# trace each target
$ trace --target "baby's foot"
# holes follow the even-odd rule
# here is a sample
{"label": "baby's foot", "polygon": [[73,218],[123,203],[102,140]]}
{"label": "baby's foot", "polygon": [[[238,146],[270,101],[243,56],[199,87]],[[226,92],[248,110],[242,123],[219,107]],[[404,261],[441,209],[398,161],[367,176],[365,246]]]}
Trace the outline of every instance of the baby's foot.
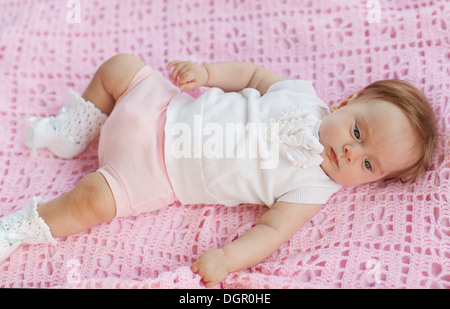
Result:
{"label": "baby's foot", "polygon": [[0,219],[0,263],[9,257],[12,252],[22,244],[56,244],[56,240],[52,236],[49,227],[39,215],[37,211],[38,204],[44,202],[38,198],[34,198],[33,203],[29,206]]}
{"label": "baby's foot", "polygon": [[68,104],[61,110],[58,116],[42,118],[36,117],[27,130],[25,136],[25,143],[32,151],[35,156],[37,148],[47,148],[58,157],[68,159],[74,157],[83,151],[88,145],[99,133],[102,126],[107,119],[107,115],[103,113],[92,103],[85,100],[77,93],[71,90],[69,94]]}

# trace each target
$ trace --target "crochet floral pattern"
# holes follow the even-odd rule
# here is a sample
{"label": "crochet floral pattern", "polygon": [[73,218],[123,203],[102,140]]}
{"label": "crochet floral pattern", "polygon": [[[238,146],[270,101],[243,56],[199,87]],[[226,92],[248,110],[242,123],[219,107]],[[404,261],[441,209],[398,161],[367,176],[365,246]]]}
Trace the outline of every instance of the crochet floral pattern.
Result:
{"label": "crochet floral pattern", "polygon": [[[65,105],[68,88],[82,93],[100,64],[118,52],[132,53],[169,77],[165,65],[172,59],[185,59],[200,63],[235,60],[254,62],[288,78],[311,80],[319,97],[329,105],[338,102],[372,82],[381,79],[398,78],[410,81],[425,92],[438,118],[438,138],[430,169],[411,185],[394,184],[387,186],[372,184],[343,188],[335,194],[314,218],[306,223],[294,236],[270,257],[256,266],[228,276],[218,288],[450,288],[450,154],[450,34],[450,3],[446,0],[375,1],[307,0],[202,0],[170,1],[90,0],[67,1],[57,0],[1,0],[0,8],[0,217],[28,206],[35,195],[49,200],[73,188],[82,177],[98,168],[96,141],[73,160],[63,160],[44,150],[39,150],[37,159],[24,144],[24,136],[28,123],[20,118],[27,115],[54,116]],[[0,264],[0,287],[160,288],[202,288],[201,279],[188,268],[204,251],[222,246],[248,230],[267,209],[263,206],[182,205],[175,203],[157,212],[117,220],[94,227],[80,234],[60,239],[55,247],[46,245],[22,245]],[[203,90],[198,89],[191,93],[198,96]]]}

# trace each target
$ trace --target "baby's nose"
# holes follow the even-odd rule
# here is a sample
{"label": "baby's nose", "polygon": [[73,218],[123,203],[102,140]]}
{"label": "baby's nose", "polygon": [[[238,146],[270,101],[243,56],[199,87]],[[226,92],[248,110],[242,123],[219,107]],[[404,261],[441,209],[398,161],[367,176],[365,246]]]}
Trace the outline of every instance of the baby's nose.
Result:
{"label": "baby's nose", "polygon": [[356,147],[349,145],[345,145],[344,148],[345,157],[348,163],[354,162],[356,160],[361,156],[361,151]]}

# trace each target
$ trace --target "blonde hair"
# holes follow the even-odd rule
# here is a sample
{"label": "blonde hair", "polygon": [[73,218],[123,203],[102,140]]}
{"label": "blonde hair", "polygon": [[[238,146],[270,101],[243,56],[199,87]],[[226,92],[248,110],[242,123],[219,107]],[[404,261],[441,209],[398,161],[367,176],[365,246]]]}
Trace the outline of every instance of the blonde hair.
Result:
{"label": "blonde hair", "polygon": [[409,119],[413,127],[417,133],[421,148],[420,158],[411,166],[403,170],[395,172],[384,178],[385,183],[399,180],[404,183],[410,183],[417,179],[418,175],[429,168],[430,163],[434,147],[436,135],[436,118],[427,99],[423,93],[410,83],[400,80],[392,79],[394,80],[383,80],[372,83],[359,92],[356,100],[364,98],[367,99],[380,99],[392,103],[401,109]]}

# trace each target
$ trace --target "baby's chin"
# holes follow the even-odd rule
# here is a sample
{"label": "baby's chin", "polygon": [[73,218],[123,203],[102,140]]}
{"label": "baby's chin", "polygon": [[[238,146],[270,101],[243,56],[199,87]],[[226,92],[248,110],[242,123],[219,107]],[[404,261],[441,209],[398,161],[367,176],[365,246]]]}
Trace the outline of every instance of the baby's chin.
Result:
{"label": "baby's chin", "polygon": [[328,168],[329,163],[325,157],[324,160],[322,164],[320,165],[323,171],[330,179],[339,184],[344,185],[338,180],[340,179],[336,179],[335,174],[330,168]]}

